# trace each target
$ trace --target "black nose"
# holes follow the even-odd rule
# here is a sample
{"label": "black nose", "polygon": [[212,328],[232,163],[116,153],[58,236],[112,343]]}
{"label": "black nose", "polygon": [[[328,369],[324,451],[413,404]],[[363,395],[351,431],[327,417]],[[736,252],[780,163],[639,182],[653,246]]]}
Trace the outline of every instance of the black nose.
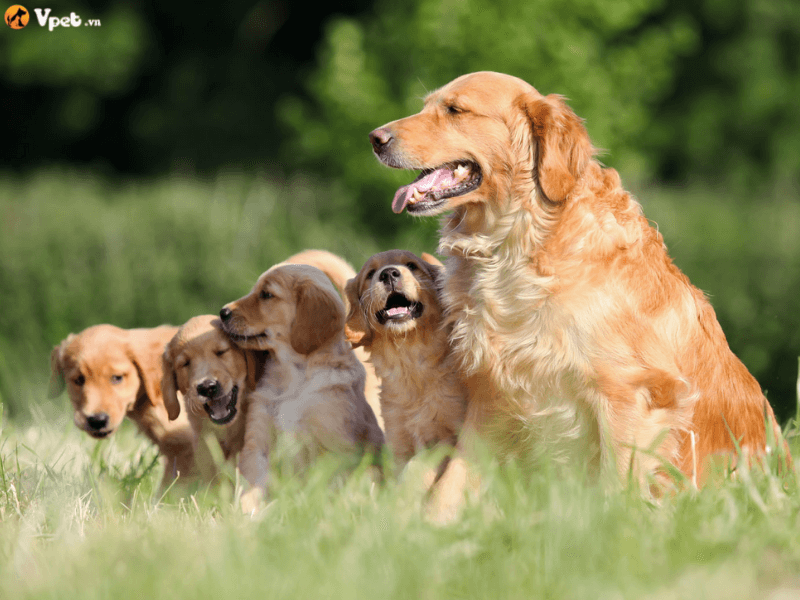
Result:
{"label": "black nose", "polygon": [[215,380],[207,379],[198,384],[196,388],[199,395],[209,398],[213,398],[218,394],[220,387],[219,383]]}
{"label": "black nose", "polygon": [[99,431],[105,429],[108,424],[109,420],[109,415],[105,413],[98,413],[86,417],[86,421],[90,428]]}
{"label": "black nose", "polygon": [[370,140],[375,152],[380,152],[390,143],[393,137],[389,130],[382,128],[377,128],[369,134]]}
{"label": "black nose", "polygon": [[383,283],[393,282],[399,279],[401,275],[399,270],[395,267],[388,267],[383,269],[379,275],[379,280]]}
{"label": "black nose", "polygon": [[227,307],[223,307],[220,312],[220,317],[223,322],[229,320],[232,315],[232,310]]}

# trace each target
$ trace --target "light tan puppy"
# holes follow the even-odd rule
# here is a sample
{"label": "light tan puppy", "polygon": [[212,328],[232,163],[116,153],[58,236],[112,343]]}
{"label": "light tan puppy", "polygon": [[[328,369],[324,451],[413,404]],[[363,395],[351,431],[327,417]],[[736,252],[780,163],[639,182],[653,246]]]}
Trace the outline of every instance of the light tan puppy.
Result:
{"label": "light tan puppy", "polygon": [[317,268],[306,265],[282,265],[269,270],[260,277],[250,294],[225,306],[220,313],[224,330],[239,345],[245,348],[270,351],[270,358],[255,392],[251,395],[243,449],[239,459],[240,471],[253,487],[242,499],[244,511],[249,512],[258,506],[267,486],[270,449],[278,432],[297,441],[299,454],[314,454],[323,451],[355,455],[365,451],[380,452],[383,442],[383,434],[371,409],[364,398],[365,371],[344,335],[345,306],[327,276]]}
{"label": "light tan puppy", "polygon": [[188,419],[195,431],[200,433],[208,420],[220,429],[216,432],[225,457],[230,458],[241,450],[244,440],[244,431],[250,394],[254,390],[269,353],[242,349],[235,345],[221,329],[219,318],[213,315],[202,315],[191,319],[181,327],[167,345],[163,353],[163,376],[161,387],[165,404],[171,415],[180,413],[179,392],[182,397]]}
{"label": "light tan puppy", "polygon": [[[280,264],[307,264],[318,268],[323,271],[334,284],[342,296],[345,303],[345,310],[349,311],[348,300],[345,294],[345,287],[348,281],[356,275],[354,268],[342,258],[330,252],[323,250],[310,249],[302,251],[290,257]],[[373,410],[382,429],[384,429],[384,424],[381,412],[380,397],[381,382],[370,360],[368,351],[361,347],[354,347],[355,353],[366,370],[365,395],[367,402]]]}
{"label": "light tan puppy", "polygon": [[161,390],[162,369],[161,356],[165,346],[177,331],[178,327],[164,326],[148,329],[124,329],[104,324],[88,328],[77,334],[71,334],[52,350],[51,357],[51,377],[50,396],[55,397],[67,387],[69,396],[74,408],[74,421],[77,427],[98,439],[106,438],[115,431],[127,415],[158,448],[166,461],[162,487],[178,475],[187,476],[195,474],[193,432],[186,417],[178,418],[179,405],[165,406]]}
{"label": "light tan puppy", "polygon": [[345,328],[349,341],[369,350],[376,372],[382,379],[380,402],[385,421],[387,443],[398,460],[403,464],[421,450],[441,444],[455,446],[466,408],[466,389],[460,377],[450,349],[437,288],[437,278],[443,275],[443,269],[430,254],[420,258],[408,251],[391,250],[373,255],[345,288],[350,309]]}
{"label": "light tan puppy", "polygon": [[647,221],[638,202],[622,188],[617,172],[598,163],[584,125],[558,95],[544,96],[520,78],[485,71],[462,76],[427,96],[421,113],[385,125],[370,134],[376,156],[389,167],[423,170],[414,182],[397,190],[392,210],[420,215],[444,214],[439,251],[448,256],[443,299],[452,324],[451,343],[469,380],[470,398],[464,431],[477,431],[493,441],[502,456],[523,456],[542,447],[558,459],[608,468],[624,479],[629,470],[646,486],[652,474],[663,474],[662,461],[673,464],[692,481],[701,483],[709,456],[733,453],[735,441],[751,455],[767,451],[765,420],[776,440],[781,433],[758,383],[730,349],[710,304],[669,259],[660,232]]}

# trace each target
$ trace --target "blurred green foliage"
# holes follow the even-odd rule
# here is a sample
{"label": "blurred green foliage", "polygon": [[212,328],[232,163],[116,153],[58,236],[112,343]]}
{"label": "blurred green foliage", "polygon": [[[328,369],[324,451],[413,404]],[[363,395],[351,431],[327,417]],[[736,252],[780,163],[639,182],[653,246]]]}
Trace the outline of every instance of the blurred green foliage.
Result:
{"label": "blurred green foliage", "polygon": [[[288,180],[232,173],[205,180],[176,177],[145,183],[117,183],[75,173],[51,171],[26,179],[0,178],[0,346],[0,397],[13,416],[25,415],[27,406],[44,402],[51,347],[70,333],[104,321],[123,327],[146,327],[164,323],[181,324],[194,315],[217,312],[223,304],[247,293],[261,272],[299,250],[318,246],[346,257],[357,269],[372,253],[398,246],[420,253],[436,248],[436,233],[421,227],[390,236],[375,228],[366,228],[345,207],[352,199],[343,189],[301,175]],[[796,308],[800,282],[800,205],[795,201],[764,197],[756,204],[712,190],[651,188],[640,191],[646,214],[658,224],[677,263],[700,289],[708,292],[733,349],[757,377],[783,419],[794,413],[797,356],[800,345],[800,312]]]}

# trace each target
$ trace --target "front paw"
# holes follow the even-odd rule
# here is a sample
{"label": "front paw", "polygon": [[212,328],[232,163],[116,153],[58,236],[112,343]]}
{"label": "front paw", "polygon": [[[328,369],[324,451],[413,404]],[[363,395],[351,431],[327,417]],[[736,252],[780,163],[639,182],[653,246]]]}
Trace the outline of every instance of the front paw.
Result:
{"label": "front paw", "polygon": [[261,508],[264,494],[262,490],[257,487],[253,487],[242,495],[240,500],[243,513],[252,516]]}

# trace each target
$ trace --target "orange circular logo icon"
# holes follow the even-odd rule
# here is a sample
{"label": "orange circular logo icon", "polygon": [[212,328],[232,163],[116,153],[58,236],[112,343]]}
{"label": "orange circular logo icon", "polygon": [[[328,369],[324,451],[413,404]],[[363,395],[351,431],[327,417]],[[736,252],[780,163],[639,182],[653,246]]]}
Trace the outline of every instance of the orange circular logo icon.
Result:
{"label": "orange circular logo icon", "polygon": [[24,7],[20,5],[13,5],[6,10],[4,18],[7,25],[13,29],[22,29],[28,24],[30,16],[28,10]]}

